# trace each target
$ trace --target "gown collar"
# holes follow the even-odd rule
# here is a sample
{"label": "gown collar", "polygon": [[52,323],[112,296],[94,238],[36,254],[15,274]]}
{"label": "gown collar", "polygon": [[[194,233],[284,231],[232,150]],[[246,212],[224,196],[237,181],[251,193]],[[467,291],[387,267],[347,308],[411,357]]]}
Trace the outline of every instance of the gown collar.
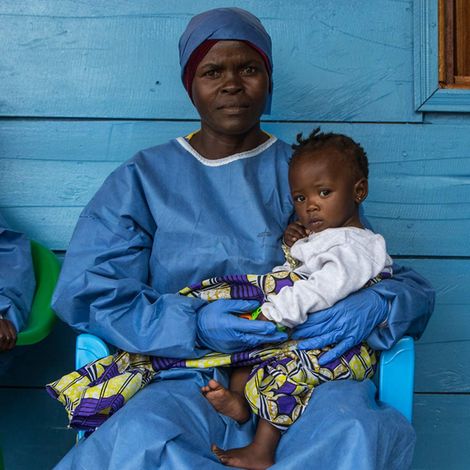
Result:
{"label": "gown collar", "polygon": [[260,145],[249,151],[238,153],[219,159],[207,159],[197,152],[190,144],[187,140],[194,134],[191,134],[185,138],[186,137],[178,137],[176,140],[181,146],[201,163],[207,166],[218,167],[230,163],[237,160],[248,158],[256,156],[267,149],[277,141],[277,137],[273,136],[269,134],[269,139]]}

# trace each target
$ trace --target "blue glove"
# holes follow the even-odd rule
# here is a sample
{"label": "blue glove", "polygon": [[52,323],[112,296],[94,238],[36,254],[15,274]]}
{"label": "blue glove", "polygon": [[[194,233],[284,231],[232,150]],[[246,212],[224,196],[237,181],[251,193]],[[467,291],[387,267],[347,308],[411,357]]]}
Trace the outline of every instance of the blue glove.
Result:
{"label": "blue glove", "polygon": [[238,317],[230,313],[246,313],[255,310],[259,305],[257,301],[239,300],[217,300],[206,305],[199,309],[198,313],[197,336],[198,342],[203,346],[215,351],[229,353],[252,349],[262,344],[269,343],[277,343],[287,340],[287,334],[278,331],[274,323],[265,321],[249,320]]}
{"label": "blue glove", "polygon": [[298,340],[305,339],[298,344],[298,349],[319,349],[329,345],[336,344],[333,348],[324,354],[319,360],[319,365],[324,365],[336,359],[354,346],[360,343],[368,337],[377,325],[386,319],[389,310],[388,301],[371,289],[363,289],[337,303],[329,308],[309,315],[306,322],[296,327],[291,337]]}

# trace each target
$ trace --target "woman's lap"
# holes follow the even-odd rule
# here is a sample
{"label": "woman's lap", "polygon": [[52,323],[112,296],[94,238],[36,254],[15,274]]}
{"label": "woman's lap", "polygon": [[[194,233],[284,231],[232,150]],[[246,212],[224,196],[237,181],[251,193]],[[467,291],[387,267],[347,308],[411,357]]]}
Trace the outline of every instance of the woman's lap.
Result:
{"label": "woman's lap", "polygon": [[[220,416],[200,393],[200,387],[207,382],[212,375],[211,370],[180,370],[168,371],[164,380],[152,383],[133,398],[87,440],[76,447],[60,462],[56,468],[92,469],[101,468],[124,470],[128,469],[165,468],[191,469],[195,468],[220,469],[225,467],[219,463],[210,450],[210,445],[214,443],[223,448],[239,447],[248,444],[255,428],[253,420],[241,426],[228,418]],[[316,389],[304,414],[283,436],[277,451],[275,468],[283,469],[296,468],[300,465],[308,467],[315,461],[315,468],[349,469],[406,469],[411,460],[414,443],[414,430],[399,413],[389,408],[379,408],[374,402],[375,386],[369,381],[362,382],[345,381],[325,383]],[[216,379],[226,383],[226,377],[216,371]]]}

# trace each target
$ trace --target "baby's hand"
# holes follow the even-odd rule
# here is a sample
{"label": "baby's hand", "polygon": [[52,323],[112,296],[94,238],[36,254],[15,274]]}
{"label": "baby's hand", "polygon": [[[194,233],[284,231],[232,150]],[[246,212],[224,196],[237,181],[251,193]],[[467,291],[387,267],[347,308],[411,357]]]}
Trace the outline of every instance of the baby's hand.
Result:
{"label": "baby's hand", "polygon": [[265,317],[263,313],[261,313],[257,316],[256,320],[261,321],[272,321],[270,320],[269,319]]}
{"label": "baby's hand", "polygon": [[248,320],[269,321],[271,321],[270,320],[266,318],[262,312],[261,307],[258,307],[257,309],[252,312],[245,313],[237,315],[239,316],[237,317],[243,318]]}
{"label": "baby's hand", "polygon": [[297,241],[308,236],[308,232],[300,222],[296,221],[288,225],[284,233],[283,241],[289,248]]}

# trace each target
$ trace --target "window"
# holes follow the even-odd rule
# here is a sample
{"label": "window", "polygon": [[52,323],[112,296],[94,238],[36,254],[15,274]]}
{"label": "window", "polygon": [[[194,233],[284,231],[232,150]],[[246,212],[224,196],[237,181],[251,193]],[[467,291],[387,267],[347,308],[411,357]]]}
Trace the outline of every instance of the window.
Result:
{"label": "window", "polygon": [[[414,54],[414,90],[415,110],[419,112],[470,112],[470,8],[470,0],[413,0],[414,34],[413,46]],[[447,47],[452,47],[452,55],[445,52]],[[450,24],[450,29],[445,29],[445,24]]]}
{"label": "window", "polygon": [[470,0],[439,0],[439,84],[440,88],[470,88]]}

